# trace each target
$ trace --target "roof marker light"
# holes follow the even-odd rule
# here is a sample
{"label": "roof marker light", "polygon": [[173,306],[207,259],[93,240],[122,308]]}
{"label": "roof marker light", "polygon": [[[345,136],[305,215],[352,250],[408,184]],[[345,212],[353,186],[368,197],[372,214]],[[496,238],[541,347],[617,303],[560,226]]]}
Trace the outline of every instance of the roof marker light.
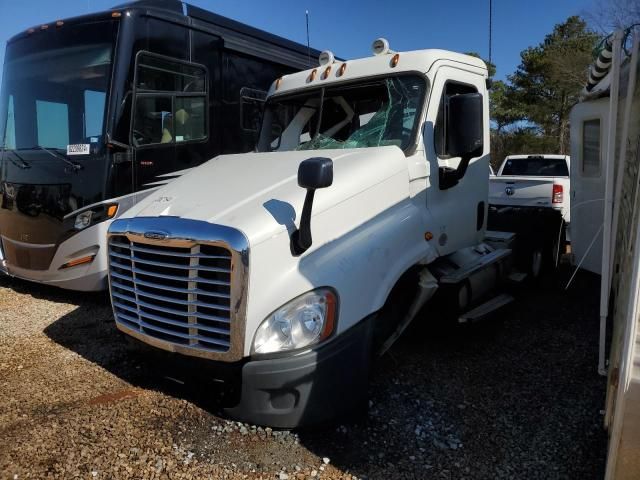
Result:
{"label": "roof marker light", "polygon": [[396,54],[394,54],[390,62],[390,64],[391,68],[392,68],[396,67],[399,61],[400,56],[397,52]]}
{"label": "roof marker light", "polygon": [[113,13],[112,11],[111,17],[114,18],[119,18],[123,15],[122,14],[121,12],[114,11]]}
{"label": "roof marker light", "polygon": [[347,67],[347,63],[343,63],[340,67],[337,73],[337,76],[342,76],[345,72]]}
{"label": "roof marker light", "polygon": [[381,37],[375,40],[372,44],[372,51],[374,55],[382,55],[396,53],[389,48],[389,43],[387,39]]}
{"label": "roof marker light", "polygon": [[31,28],[26,31],[28,32],[26,33],[31,34],[35,32],[35,29],[33,28]]}
{"label": "roof marker light", "polygon": [[321,78],[324,79],[328,78],[330,74],[332,67],[328,65],[324,72]]}
{"label": "roof marker light", "polygon": [[335,62],[335,58],[334,53],[328,50],[326,50],[322,52],[321,53],[318,58],[320,66],[329,65]]}
{"label": "roof marker light", "polygon": [[278,90],[282,82],[282,77],[278,78],[275,82],[275,90]]}
{"label": "roof marker light", "polygon": [[310,74],[308,78],[308,82],[310,82],[314,80],[316,76],[317,72],[317,69],[313,69]]}
{"label": "roof marker light", "polygon": [[45,24],[41,25],[40,28],[41,30],[45,30],[49,28],[49,25]]}
{"label": "roof marker light", "polygon": [[55,22],[56,26],[56,27],[60,27],[64,25],[64,22],[61,20],[59,20]]}

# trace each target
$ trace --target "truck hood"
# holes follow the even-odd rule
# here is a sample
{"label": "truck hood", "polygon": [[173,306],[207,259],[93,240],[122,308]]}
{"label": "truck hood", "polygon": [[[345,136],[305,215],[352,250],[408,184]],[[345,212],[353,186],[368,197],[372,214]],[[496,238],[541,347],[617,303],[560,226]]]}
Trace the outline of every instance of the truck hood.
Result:
{"label": "truck hood", "polygon": [[[123,217],[150,217],[165,216],[189,218],[232,227],[240,230],[248,237],[250,244],[255,245],[285,230],[291,231],[298,225],[306,191],[297,184],[298,165],[304,160],[316,156],[331,158],[334,163],[334,181],[332,186],[317,191],[314,200],[313,217],[402,172],[407,172],[407,161],[402,151],[394,146],[376,148],[335,150],[253,153],[219,156],[196,168],[153,193],[132,208]],[[407,176],[407,192],[394,192],[394,196],[402,197],[408,194],[408,180]],[[368,216],[363,212],[363,221]]]}

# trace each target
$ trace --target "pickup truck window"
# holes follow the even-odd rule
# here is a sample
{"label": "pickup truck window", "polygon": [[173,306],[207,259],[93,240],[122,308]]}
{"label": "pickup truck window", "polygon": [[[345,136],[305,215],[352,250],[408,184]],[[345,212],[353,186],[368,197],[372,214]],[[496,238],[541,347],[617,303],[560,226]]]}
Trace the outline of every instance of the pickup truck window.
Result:
{"label": "pickup truck window", "polygon": [[411,145],[416,133],[426,88],[426,80],[416,75],[402,75],[308,90],[302,93],[271,98],[267,101],[258,147],[259,151],[279,151],[327,149],[362,148],[395,145],[404,150]]}
{"label": "pickup truck window", "polygon": [[530,157],[526,158],[521,158],[507,159],[502,171],[501,175],[506,176],[545,176],[554,177],[569,176],[567,164],[564,159],[537,157]]}

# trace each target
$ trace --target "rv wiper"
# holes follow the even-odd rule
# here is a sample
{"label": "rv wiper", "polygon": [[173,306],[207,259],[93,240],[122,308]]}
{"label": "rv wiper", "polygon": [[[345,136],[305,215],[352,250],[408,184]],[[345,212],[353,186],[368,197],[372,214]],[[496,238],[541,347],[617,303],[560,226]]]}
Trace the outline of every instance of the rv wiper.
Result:
{"label": "rv wiper", "polygon": [[52,156],[61,160],[67,164],[72,168],[74,172],[77,172],[83,168],[83,166],[69,160],[60,154],[53,150],[40,145],[38,145],[33,148],[38,148],[45,151]]}
{"label": "rv wiper", "polygon": [[22,169],[27,169],[31,168],[31,165],[27,162],[14,150],[10,149],[2,148],[2,152],[8,152],[15,156],[20,162],[16,161],[13,157],[8,157],[8,158],[13,164]]}

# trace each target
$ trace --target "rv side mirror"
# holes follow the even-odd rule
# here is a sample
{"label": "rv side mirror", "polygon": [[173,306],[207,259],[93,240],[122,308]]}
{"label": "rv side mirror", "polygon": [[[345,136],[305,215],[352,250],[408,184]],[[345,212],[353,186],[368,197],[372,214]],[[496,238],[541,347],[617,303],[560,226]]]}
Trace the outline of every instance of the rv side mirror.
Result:
{"label": "rv side mirror", "polygon": [[448,154],[452,157],[460,157],[461,160],[457,168],[439,167],[439,183],[442,190],[453,187],[464,177],[471,158],[480,155],[483,149],[483,99],[480,93],[470,93],[452,96],[448,98],[446,107],[447,111],[446,140]]}
{"label": "rv side mirror", "polygon": [[303,161],[299,166],[298,171],[298,185],[307,190],[300,222],[300,227],[291,234],[291,241],[290,243],[292,254],[296,256],[300,255],[306,251],[312,244],[311,228],[310,224],[313,201],[316,189],[328,187],[332,185],[333,179],[333,163],[331,159],[320,157],[314,157]]}

